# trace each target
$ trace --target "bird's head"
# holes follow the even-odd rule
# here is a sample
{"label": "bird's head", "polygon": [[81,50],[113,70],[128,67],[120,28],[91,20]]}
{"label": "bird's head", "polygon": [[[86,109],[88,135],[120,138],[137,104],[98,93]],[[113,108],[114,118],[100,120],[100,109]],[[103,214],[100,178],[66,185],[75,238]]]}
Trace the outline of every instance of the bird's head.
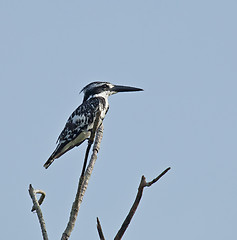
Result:
{"label": "bird's head", "polygon": [[83,88],[83,89],[80,91],[84,93],[84,97],[83,102],[90,98],[91,97],[101,96],[105,98],[106,98],[111,95],[120,92],[126,92],[139,91],[143,91],[143,89],[133,87],[117,85],[114,85],[108,82],[92,82]]}

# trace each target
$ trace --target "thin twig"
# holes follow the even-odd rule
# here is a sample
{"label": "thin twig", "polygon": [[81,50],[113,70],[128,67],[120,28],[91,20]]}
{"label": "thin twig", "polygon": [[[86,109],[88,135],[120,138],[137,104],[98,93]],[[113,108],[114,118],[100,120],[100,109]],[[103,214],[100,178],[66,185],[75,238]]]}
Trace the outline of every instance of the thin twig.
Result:
{"label": "thin twig", "polygon": [[[44,220],[40,206],[41,205],[45,197],[45,192],[41,190],[35,190],[30,183],[29,188],[29,193],[33,202],[33,206],[31,211],[34,210],[32,211],[36,210],[36,211],[40,224],[43,237],[44,240],[48,240],[48,236],[47,234],[45,222]],[[37,200],[36,193],[41,193],[41,196],[39,201]]]}
{"label": "thin twig", "polygon": [[151,181],[146,183],[146,187],[149,187],[160,179],[163,175],[167,173],[171,168],[170,167],[168,168],[161,173],[161,174]]}
{"label": "thin twig", "polygon": [[[102,139],[103,133],[103,125],[101,122],[101,124],[97,131],[95,142],[93,148],[93,152],[90,161],[86,170],[84,174],[82,170],[82,174],[80,178],[76,195],[75,199],[73,203],[70,215],[69,221],[65,230],[62,235],[61,240],[66,240],[69,238],[74,227],[81,203],[83,199],[84,194],[87,188],[89,179],[92,173],[93,168],[97,158],[97,154],[99,150],[100,146],[100,143]],[[97,123],[97,128],[99,124],[99,122],[98,115],[93,128],[94,129],[96,130],[96,121]],[[93,132],[90,134],[95,136],[95,131],[93,134]],[[85,161],[84,164],[85,166]]]}
{"label": "thin twig", "polygon": [[[46,194],[43,190],[34,189],[35,194],[41,194],[41,195],[38,201],[39,205],[41,205],[42,204],[44,199],[45,199],[46,195]],[[32,210],[32,212],[36,210],[33,204],[32,208],[31,212]]]}
{"label": "thin twig", "polygon": [[129,212],[117,234],[114,239],[115,240],[120,240],[125,232],[131,221],[131,220],[135,213],[141,199],[143,192],[144,187],[148,187],[152,185],[152,184],[156,182],[166,173],[171,169],[169,168],[168,168],[162,172],[158,177],[154,179],[150,182],[147,183],[145,178],[146,177],[142,176],[141,181],[139,186],[137,195],[135,200]]}
{"label": "thin twig", "polygon": [[102,229],[98,216],[97,218],[97,228],[100,239],[101,240],[105,240]]}

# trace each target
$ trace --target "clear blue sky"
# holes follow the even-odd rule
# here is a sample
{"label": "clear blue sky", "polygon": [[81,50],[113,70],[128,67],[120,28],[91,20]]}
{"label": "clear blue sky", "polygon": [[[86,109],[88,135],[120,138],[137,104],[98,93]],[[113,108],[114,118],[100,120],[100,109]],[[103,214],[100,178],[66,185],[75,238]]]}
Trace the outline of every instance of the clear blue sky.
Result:
{"label": "clear blue sky", "polygon": [[135,197],[140,178],[143,173],[149,181],[169,166],[171,170],[160,182],[145,190],[141,205],[123,239],[182,239],[186,240],[213,239],[237,239],[237,162],[236,155],[237,118],[236,97],[237,81],[237,1],[202,0],[198,1],[159,1],[121,0],[81,1],[77,0],[63,1],[1,0],[0,5],[0,55],[1,153],[0,185],[1,189],[0,222],[2,239],[42,239],[36,214],[31,214],[31,200],[27,192],[29,183],[46,191],[46,200],[42,207],[50,239],[59,239],[68,221],[69,213],[75,194],[86,144],[67,153],[46,170],[42,166],[55,147],[56,140],[70,114],[83,101],[79,91],[91,81],[100,80],[143,88],[145,92],[116,94],[110,98],[110,109],[104,122],[104,136],[96,165],[71,239],[98,239],[96,228],[96,216],[100,218],[106,238],[112,239],[127,213]]}

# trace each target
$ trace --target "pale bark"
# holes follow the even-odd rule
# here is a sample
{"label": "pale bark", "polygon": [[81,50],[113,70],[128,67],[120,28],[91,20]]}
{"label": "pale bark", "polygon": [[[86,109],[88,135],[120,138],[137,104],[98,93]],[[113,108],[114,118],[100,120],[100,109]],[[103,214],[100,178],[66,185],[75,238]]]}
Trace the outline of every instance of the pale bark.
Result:
{"label": "pale bark", "polygon": [[[33,206],[31,211],[37,210],[36,211],[39,221],[42,233],[42,234],[44,240],[48,240],[48,236],[47,234],[46,227],[42,212],[40,208],[40,203],[41,205],[46,195],[44,191],[40,190],[35,190],[30,183],[29,188],[29,193],[33,202]],[[41,195],[40,199],[38,202],[36,195],[36,194],[40,193]]]}
{"label": "pale bark", "polygon": [[82,201],[86,190],[88,185],[88,182],[92,173],[97,157],[97,154],[99,150],[103,134],[103,124],[101,124],[97,131],[95,142],[94,141],[93,149],[90,161],[86,169],[85,174],[84,175],[82,171],[82,174],[80,178],[77,193],[75,199],[73,203],[70,215],[69,221],[65,230],[62,236],[61,240],[67,240],[70,236],[73,229],[75,225],[76,220],[80,207]]}

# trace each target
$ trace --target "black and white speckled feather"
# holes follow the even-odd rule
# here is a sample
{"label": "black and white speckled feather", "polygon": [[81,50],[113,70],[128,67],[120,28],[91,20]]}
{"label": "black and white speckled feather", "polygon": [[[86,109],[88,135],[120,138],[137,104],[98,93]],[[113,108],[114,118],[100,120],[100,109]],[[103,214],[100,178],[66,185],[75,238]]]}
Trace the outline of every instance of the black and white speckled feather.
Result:
{"label": "black and white speckled feather", "polygon": [[108,106],[106,106],[105,99],[101,97],[96,97],[98,98],[92,98],[87,101],[86,101],[75,110],[69,118],[65,126],[65,127],[59,136],[58,141],[58,142],[62,143],[71,141],[81,133],[79,132],[92,130],[96,114],[99,110],[105,112],[107,111]]}
{"label": "black and white speckled feather", "polygon": [[81,90],[84,92],[84,96],[83,103],[72,113],[67,122],[63,130],[59,136],[57,142],[57,146],[55,150],[51,155],[44,165],[45,168],[47,168],[51,165],[54,160],[58,158],[65,153],[76,146],[78,146],[83,142],[90,137],[94,124],[96,117],[98,111],[100,111],[100,120],[99,125],[101,124],[109,108],[108,99],[109,96],[118,92],[138,91],[142,91],[142,89],[130,87],[122,86],[117,86],[107,82],[94,82],[89,84]]}
{"label": "black and white speckled feather", "polygon": [[[57,147],[48,160],[44,165],[45,168],[48,168],[51,163],[57,158],[74,147],[79,145],[83,142],[90,137],[91,131],[93,129],[93,125],[98,111],[99,109],[101,112],[101,123],[109,107],[106,103],[105,99],[101,97],[94,97],[96,98],[91,98],[82,104],[72,113],[67,122],[63,130],[59,136],[57,142],[58,143]],[[81,136],[78,140],[78,136]]]}

